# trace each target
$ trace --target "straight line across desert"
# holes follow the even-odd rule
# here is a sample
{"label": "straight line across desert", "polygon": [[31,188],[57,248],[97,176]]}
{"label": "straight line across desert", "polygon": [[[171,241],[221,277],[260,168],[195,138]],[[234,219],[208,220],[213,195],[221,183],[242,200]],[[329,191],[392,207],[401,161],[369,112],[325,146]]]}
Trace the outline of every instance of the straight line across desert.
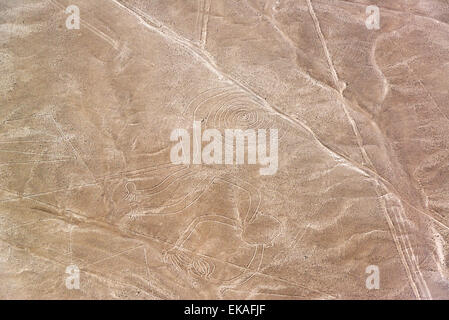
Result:
{"label": "straight line across desert", "polygon": [[449,299],[449,2],[445,0],[0,0],[0,299]]}

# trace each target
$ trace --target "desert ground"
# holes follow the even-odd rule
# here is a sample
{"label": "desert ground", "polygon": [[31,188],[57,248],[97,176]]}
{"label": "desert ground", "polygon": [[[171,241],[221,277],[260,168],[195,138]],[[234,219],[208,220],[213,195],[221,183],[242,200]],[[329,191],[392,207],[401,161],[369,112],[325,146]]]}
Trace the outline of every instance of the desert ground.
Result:
{"label": "desert ground", "polygon": [[[449,2],[445,0],[0,0],[0,299],[449,299]],[[183,129],[193,137],[186,148],[203,147],[208,143],[193,136],[195,122],[218,133],[232,128],[260,132],[278,129],[276,170],[270,174],[260,174],[261,163],[173,163],[171,156],[175,142],[170,135]],[[377,28],[372,22],[368,6],[379,8]]]}

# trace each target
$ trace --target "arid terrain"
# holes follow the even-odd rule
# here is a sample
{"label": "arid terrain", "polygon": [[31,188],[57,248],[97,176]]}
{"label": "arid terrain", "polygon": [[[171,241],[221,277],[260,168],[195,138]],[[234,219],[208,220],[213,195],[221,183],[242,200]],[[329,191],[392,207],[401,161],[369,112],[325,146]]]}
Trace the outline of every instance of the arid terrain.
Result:
{"label": "arid terrain", "polygon": [[[443,0],[0,0],[0,299],[449,299],[449,1]],[[227,129],[278,130],[277,170],[272,174],[260,174],[261,164],[174,163],[171,158],[173,132],[195,132],[194,123],[221,133]],[[369,25],[368,5],[379,8],[379,27]],[[65,10],[71,6],[79,9],[79,28],[75,28],[77,12]],[[199,141],[193,136],[190,147]]]}

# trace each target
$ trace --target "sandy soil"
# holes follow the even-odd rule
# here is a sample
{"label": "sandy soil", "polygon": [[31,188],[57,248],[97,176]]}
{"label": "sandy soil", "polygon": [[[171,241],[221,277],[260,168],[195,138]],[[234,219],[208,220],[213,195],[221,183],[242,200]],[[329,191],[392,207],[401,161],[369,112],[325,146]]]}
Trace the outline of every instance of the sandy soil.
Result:
{"label": "sandy soil", "polygon": [[[438,299],[449,298],[449,136],[449,2],[441,0],[150,0],[1,0],[0,11],[0,298],[7,299]],[[192,132],[193,120],[210,129],[279,129],[278,169],[274,175],[260,175],[258,165],[172,164],[170,133],[177,127]],[[368,29],[365,24],[369,4],[380,7],[380,29]],[[76,5],[80,10],[80,29],[67,29],[67,6]],[[67,266],[79,267],[79,289],[67,287]],[[367,287],[368,266],[378,266],[379,288]]]}

